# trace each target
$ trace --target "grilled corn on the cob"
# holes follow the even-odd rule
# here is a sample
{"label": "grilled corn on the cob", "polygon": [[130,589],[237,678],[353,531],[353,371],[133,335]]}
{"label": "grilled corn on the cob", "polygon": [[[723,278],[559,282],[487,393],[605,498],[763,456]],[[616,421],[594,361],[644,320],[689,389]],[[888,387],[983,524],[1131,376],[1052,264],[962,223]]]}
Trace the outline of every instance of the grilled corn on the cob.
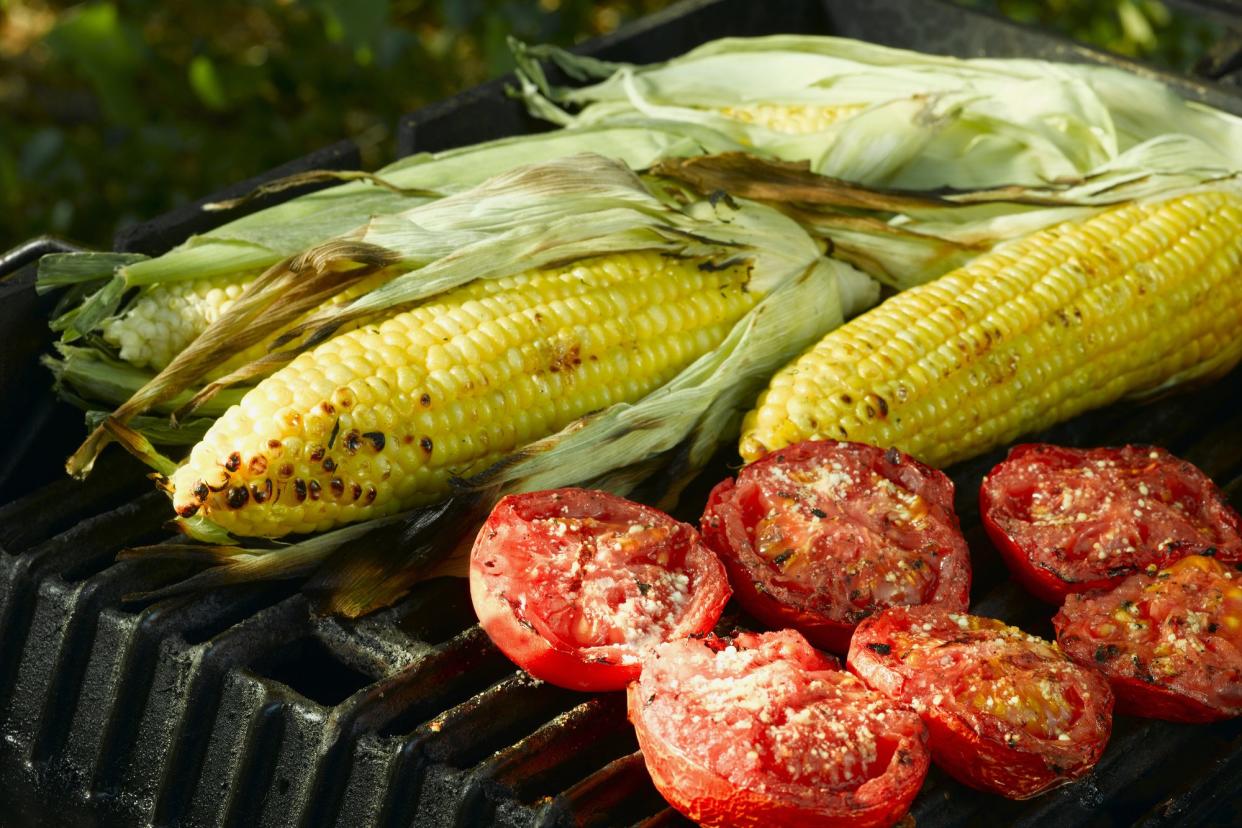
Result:
{"label": "grilled corn on the cob", "polygon": [[1136,203],[1106,211],[1084,222],[1059,225],[1000,248],[931,283],[908,290],[832,332],[775,376],[744,421],[740,452],[748,462],[800,439],[849,439],[898,448],[934,465],[946,465],[1112,401],[1223,374],[1242,358],[1242,197],[1228,191],[1200,191],[1153,203]]}
{"label": "grilled corn on the cob", "polygon": [[267,378],[216,423],[172,478],[175,508],[184,517],[200,513],[231,532],[251,537],[313,531],[391,513],[447,494],[451,475],[479,471],[518,447],[557,430],[586,413],[645,396],[723,340],[757,299],[747,288],[749,267],[739,263],[720,270],[689,260],[642,251],[597,258],[499,280],[477,282],[378,324],[337,336]]}

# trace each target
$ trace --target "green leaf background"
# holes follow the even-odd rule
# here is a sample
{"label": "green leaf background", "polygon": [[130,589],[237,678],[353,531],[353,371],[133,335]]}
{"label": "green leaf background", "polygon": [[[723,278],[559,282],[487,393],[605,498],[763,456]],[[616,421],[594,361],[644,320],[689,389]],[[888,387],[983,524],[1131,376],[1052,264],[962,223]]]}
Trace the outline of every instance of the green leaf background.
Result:
{"label": "green leaf background", "polygon": [[[88,245],[106,248],[118,227],[150,217],[347,136],[362,147],[364,165],[371,169],[391,159],[398,116],[513,68],[505,37],[567,45],[607,32],[636,17],[669,5],[670,0],[217,0],[94,0],[82,4],[49,0],[0,0],[0,250],[40,233],[55,233]],[[1172,68],[1186,70],[1221,33],[1208,24],[1181,16],[1154,0],[958,0]]]}

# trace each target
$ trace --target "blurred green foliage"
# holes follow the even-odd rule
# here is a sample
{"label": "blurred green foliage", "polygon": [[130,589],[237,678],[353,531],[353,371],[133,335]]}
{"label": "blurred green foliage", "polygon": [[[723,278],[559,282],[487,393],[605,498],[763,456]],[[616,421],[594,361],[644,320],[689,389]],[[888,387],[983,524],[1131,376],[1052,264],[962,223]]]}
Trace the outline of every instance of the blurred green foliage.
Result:
{"label": "blurred green foliage", "polygon": [[1180,72],[1188,72],[1222,33],[1220,27],[1211,22],[1181,13],[1157,0],[954,0],[960,4],[999,13],[1016,21],[1055,31],[1078,41]]}
{"label": "blurred green foliage", "polygon": [[[38,233],[56,233],[93,246],[107,247],[117,226],[154,215],[346,136],[361,145],[366,166],[373,167],[392,157],[392,131],[400,115],[510,69],[507,34],[531,41],[573,44],[669,4],[670,0],[217,0],[92,0],[78,4],[53,0],[0,0],[0,210],[0,250]],[[1060,30],[1076,38],[1182,69],[1199,54],[1214,32],[1174,17],[1155,0],[958,0]]]}
{"label": "blurred green foliage", "polygon": [[567,44],[611,30],[624,21],[667,5],[671,0],[540,0],[211,0],[97,0],[80,4],[45,0],[0,0],[0,204],[6,219],[0,226],[0,250],[38,233],[58,233],[91,245],[108,246],[117,226],[152,216],[344,137],[361,145],[366,166],[374,167],[392,157],[392,131],[400,115],[510,69],[506,36]]}

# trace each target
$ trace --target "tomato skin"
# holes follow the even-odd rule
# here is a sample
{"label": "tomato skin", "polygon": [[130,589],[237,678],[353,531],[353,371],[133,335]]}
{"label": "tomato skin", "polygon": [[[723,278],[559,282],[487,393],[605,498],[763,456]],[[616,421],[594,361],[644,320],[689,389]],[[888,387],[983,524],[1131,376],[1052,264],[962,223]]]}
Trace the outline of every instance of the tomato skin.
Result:
{"label": "tomato skin", "polygon": [[[739,603],[760,622],[773,629],[795,628],[816,646],[844,655],[848,648],[851,634],[860,619],[887,604],[843,605],[834,598],[823,598],[825,583],[840,579],[840,569],[826,568],[813,576],[810,583],[786,576],[757,547],[754,509],[755,500],[772,492],[769,475],[787,475],[790,471],[825,469],[837,462],[849,463],[851,468],[863,468],[919,497],[935,535],[914,531],[914,538],[931,538],[938,557],[926,559],[928,571],[935,571],[935,587],[922,600],[965,611],[969,601],[970,579],[970,556],[953,509],[954,484],[943,474],[893,449],[886,450],[865,444],[831,441],[806,441],[770,454],[743,469],[736,479],[724,479],[711,492],[700,526],[704,542],[719,555],[729,573],[729,579]],[[923,567],[926,555],[915,561]]]}
{"label": "tomato skin", "polygon": [[[987,533],[1016,580],[1033,595],[1048,603],[1061,604],[1069,594],[1113,587],[1134,572],[1167,565],[1177,559],[1212,548],[1223,561],[1242,562],[1242,519],[1228,504],[1214,483],[1195,467],[1158,447],[1139,445],[1084,450],[1041,444],[1016,445],[1006,458],[985,477],[979,493],[980,512]],[[1061,494],[1076,489],[1093,497],[1102,492],[1107,502],[1086,504],[1079,520],[1058,520],[1062,526],[1041,527],[1025,514],[1025,499],[1037,495],[1055,501]],[[1122,555],[1102,548],[1097,559],[1089,552],[1074,561],[1067,550],[1098,536],[1106,540],[1110,530],[1130,548]],[[1172,512],[1159,497],[1161,493],[1178,502]]]}
{"label": "tomato skin", "polygon": [[[929,743],[935,763],[966,785],[1015,799],[1027,799],[1085,775],[1101,758],[1111,731],[1113,696],[1107,683],[1096,672],[1073,664],[1052,646],[992,619],[952,613],[934,606],[890,608],[862,622],[852,641],[846,666],[873,688],[920,711],[929,732]],[[989,702],[1005,693],[1018,697],[1018,682],[985,684],[981,679],[1005,670],[1032,678],[1022,684],[1024,702],[1045,683],[1049,692],[1060,693],[1063,699],[1076,699],[1082,708],[1058,736],[1021,729],[995,713],[972,708],[967,700],[977,685],[987,694]],[[969,688],[958,687],[955,682],[964,674],[972,682]],[[919,663],[924,658],[937,663]]]}
{"label": "tomato skin", "polygon": [[[1242,576],[1209,557],[1190,555],[1151,576],[1137,573],[1112,590],[1070,596],[1053,620],[1059,643],[1071,658],[1100,670],[1112,685],[1120,712],[1142,717],[1193,723],[1220,721],[1242,714]],[[1137,631],[1127,621],[1140,626]]]}
{"label": "tomato skin", "polygon": [[[643,677],[628,687],[628,708],[647,767],[658,790],[676,809],[703,826],[739,826],[743,828],[793,825],[811,828],[856,828],[893,825],[909,808],[929,768],[925,730],[912,711],[892,704],[841,671],[835,659],[813,650],[797,632],[789,630],[773,633],[741,634],[729,642],[713,638],[662,645],[644,661]],[[700,648],[720,650],[726,648],[776,650],[794,672],[789,682],[833,679],[847,688],[846,698],[863,699],[878,707],[891,724],[896,743],[881,772],[854,787],[841,790],[809,783],[794,787],[761,769],[748,776],[736,769],[722,770],[723,758],[715,766],[697,749],[705,738],[724,738],[726,747],[735,730],[726,724],[696,723],[669,736],[676,727],[665,705],[668,693],[678,700],[689,694],[684,687],[664,688],[657,659],[676,660]],[[789,691],[775,703],[757,706],[754,721],[767,722],[768,713],[791,716],[805,712],[798,702],[807,685],[791,689],[783,684],[774,692]],[[718,677],[720,673],[689,668],[694,676]],[[744,741],[731,747],[740,750],[754,743]],[[696,699],[689,699],[684,710],[693,710]],[[716,734],[705,734],[702,729],[716,727]]]}
{"label": "tomato skin", "polygon": [[[662,570],[647,560],[645,572],[655,570],[683,577],[690,588],[675,616],[667,619],[664,637],[677,638],[705,633],[716,624],[730,596],[726,573],[716,556],[699,541],[697,531],[659,511],[604,492],[568,488],[506,496],[496,506],[477,536],[471,555],[470,592],[476,615],[489,638],[514,662],[535,677],[566,688],[587,691],[620,690],[639,676],[642,647],[630,641],[590,646],[575,641],[558,626],[562,615],[587,609],[568,587],[560,605],[550,605],[546,594],[563,592],[557,583],[539,579],[539,566],[555,569],[556,532],[550,535],[539,526],[541,521],[577,521],[587,525],[586,536],[598,526],[656,529],[668,538],[663,549],[657,544],[651,548],[673,562]],[[630,575],[622,563],[606,574]],[[642,583],[640,597],[646,597],[653,584]],[[558,537],[574,539],[575,532],[562,529]],[[623,539],[631,536],[623,532],[606,537]],[[586,583],[588,575],[575,576],[578,583]]]}

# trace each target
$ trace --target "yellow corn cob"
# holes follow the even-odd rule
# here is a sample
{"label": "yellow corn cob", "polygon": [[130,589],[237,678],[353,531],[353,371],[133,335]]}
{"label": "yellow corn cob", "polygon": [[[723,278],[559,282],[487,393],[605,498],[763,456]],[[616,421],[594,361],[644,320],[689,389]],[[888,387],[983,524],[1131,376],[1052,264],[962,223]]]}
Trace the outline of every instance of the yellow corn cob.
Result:
{"label": "yellow corn cob", "polygon": [[587,413],[646,395],[719,343],[757,299],[747,289],[748,267],[698,268],[698,262],[647,252],[607,256],[499,280],[473,283],[380,323],[338,335],[265,379],[215,423],[172,478],[174,506],[182,517],[200,513],[242,537],[316,531],[393,512],[445,496],[452,475],[477,473],[516,448],[551,433]]}
{"label": "yellow corn cob", "polygon": [[137,367],[161,370],[210,324],[220,317],[254,279],[254,274],[242,277],[232,274],[222,274],[216,277],[158,285],[145,292],[120,316],[110,320],[101,327],[104,341],[118,350],[121,359]]}
{"label": "yellow corn cob", "polygon": [[723,107],[718,111],[727,117],[744,123],[758,125],[777,132],[792,134],[806,134],[822,131],[836,123],[859,113],[866,108],[866,104],[852,104],[836,106],[822,106],[791,104],[753,104],[749,105]]}
{"label": "yellow corn cob", "polygon": [[944,466],[1104,404],[1188,381],[1221,376],[1242,358],[1242,198],[1230,192],[1197,192],[1161,202],[1118,207],[1083,222],[1060,225],[998,249],[931,283],[905,291],[833,332],[776,375],[744,421],[740,452],[748,462],[791,443],[813,438],[846,439],[899,448],[931,464]]}

